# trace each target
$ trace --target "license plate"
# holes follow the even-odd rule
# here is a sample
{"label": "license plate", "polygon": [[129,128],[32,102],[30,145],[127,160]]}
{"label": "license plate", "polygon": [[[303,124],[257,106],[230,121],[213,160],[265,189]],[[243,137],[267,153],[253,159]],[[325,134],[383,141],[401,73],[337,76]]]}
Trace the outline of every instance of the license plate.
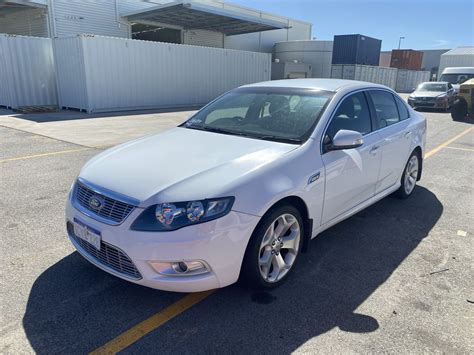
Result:
{"label": "license plate", "polygon": [[100,232],[93,228],[87,225],[81,221],[75,218],[74,219],[74,232],[76,236],[80,238],[94,246],[97,250],[100,250],[101,240],[101,236]]}

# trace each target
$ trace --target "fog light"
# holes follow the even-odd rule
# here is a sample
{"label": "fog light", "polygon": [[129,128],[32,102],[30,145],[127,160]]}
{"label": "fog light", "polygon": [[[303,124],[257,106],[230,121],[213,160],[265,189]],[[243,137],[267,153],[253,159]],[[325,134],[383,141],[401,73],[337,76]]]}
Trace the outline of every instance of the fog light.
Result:
{"label": "fog light", "polygon": [[210,271],[210,267],[203,261],[196,260],[192,261],[183,261],[169,262],[153,261],[149,261],[149,263],[156,272],[162,275],[171,276],[192,276],[206,273]]}
{"label": "fog light", "polygon": [[188,271],[188,267],[186,263],[184,262],[180,262],[176,263],[172,263],[172,266],[174,270],[178,273],[186,273]]}

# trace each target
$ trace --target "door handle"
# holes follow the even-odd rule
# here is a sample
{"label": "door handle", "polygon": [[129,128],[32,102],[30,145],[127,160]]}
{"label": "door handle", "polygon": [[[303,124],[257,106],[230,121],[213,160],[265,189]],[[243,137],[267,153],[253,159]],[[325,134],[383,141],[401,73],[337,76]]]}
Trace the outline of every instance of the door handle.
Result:
{"label": "door handle", "polygon": [[413,131],[409,131],[407,132],[403,135],[407,138],[409,138],[411,136],[412,132]]}
{"label": "door handle", "polygon": [[373,146],[370,151],[370,154],[375,155],[379,149],[381,147],[377,146]]}

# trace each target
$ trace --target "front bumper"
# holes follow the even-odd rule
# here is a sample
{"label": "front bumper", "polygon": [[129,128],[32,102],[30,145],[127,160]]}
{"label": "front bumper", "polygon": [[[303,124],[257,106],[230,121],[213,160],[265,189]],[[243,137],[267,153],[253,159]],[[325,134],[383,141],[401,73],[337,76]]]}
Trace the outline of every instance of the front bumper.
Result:
{"label": "front bumper", "polygon": [[412,99],[408,98],[408,103],[411,107],[416,108],[424,108],[443,109],[447,109],[449,106],[449,101],[447,100],[426,100],[422,98],[418,98]]}
{"label": "front bumper", "polygon": [[[71,234],[71,228],[67,230],[71,241],[81,255],[98,267],[120,278],[142,285],[161,290],[181,292],[195,292],[224,287],[237,281],[245,251],[251,235],[259,220],[259,217],[238,212],[232,211],[224,217],[204,223],[186,227],[175,231],[161,232],[143,232],[130,230],[130,225],[144,209],[136,208],[122,224],[114,226],[102,223],[80,212],[68,200],[66,210],[66,223],[72,223],[75,218],[100,232],[103,242],[123,252],[133,262],[141,277],[131,277],[110,267],[96,258],[77,242]],[[167,276],[160,274],[150,265],[149,261],[162,262],[191,261],[192,260],[203,260],[210,268],[210,272],[198,275],[182,276]]]}

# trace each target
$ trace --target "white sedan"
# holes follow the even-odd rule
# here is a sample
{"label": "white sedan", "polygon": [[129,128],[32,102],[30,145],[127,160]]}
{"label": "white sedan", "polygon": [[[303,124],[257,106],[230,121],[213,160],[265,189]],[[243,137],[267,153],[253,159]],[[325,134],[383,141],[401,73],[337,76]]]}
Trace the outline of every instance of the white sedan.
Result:
{"label": "white sedan", "polygon": [[285,281],[310,240],[326,229],[393,193],[403,198],[411,195],[421,175],[426,133],[426,120],[411,108],[392,90],[380,85],[354,81],[323,79],[297,79],[266,82],[243,86],[227,93],[204,107],[179,127],[120,145],[99,154],[84,166],[70,192],[66,210],[67,233],[80,254],[96,266],[123,279],[157,289],[185,292],[192,292],[227,286],[241,279],[252,287],[272,289]]}

